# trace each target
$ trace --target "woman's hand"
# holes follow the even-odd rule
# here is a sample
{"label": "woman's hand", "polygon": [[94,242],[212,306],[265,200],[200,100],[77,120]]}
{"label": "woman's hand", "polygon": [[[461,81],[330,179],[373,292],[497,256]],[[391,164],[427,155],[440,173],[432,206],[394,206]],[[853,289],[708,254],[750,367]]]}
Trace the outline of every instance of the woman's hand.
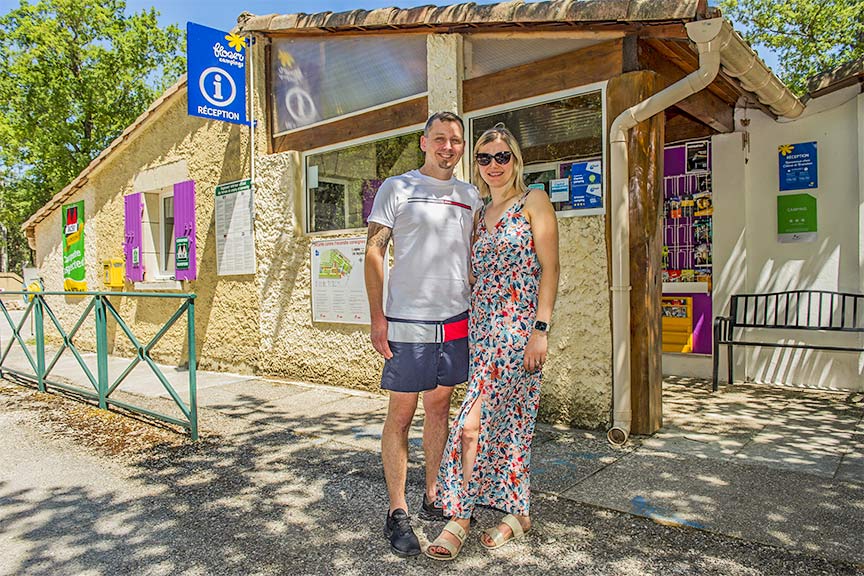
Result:
{"label": "woman's hand", "polygon": [[526,370],[530,372],[541,370],[546,359],[548,343],[548,337],[545,331],[533,330],[526,346],[524,356],[524,365]]}

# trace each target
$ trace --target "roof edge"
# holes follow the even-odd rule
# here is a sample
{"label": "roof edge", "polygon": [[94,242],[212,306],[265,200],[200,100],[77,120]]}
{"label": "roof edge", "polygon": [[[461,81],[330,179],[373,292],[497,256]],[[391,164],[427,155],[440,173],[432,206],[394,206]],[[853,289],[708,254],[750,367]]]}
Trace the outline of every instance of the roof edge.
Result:
{"label": "roof edge", "polygon": [[709,17],[710,9],[705,0],[666,1],[662,0],[548,0],[540,2],[526,2],[522,0],[514,0],[492,4],[477,4],[473,2],[441,6],[428,5],[411,8],[388,7],[371,10],[360,9],[341,12],[332,12],[255,15],[244,11],[237,19],[236,33],[261,34],[285,32],[329,32],[364,29],[405,29],[421,27],[444,27],[468,24],[539,24],[551,22],[616,23],[667,21],[675,20],[688,21]]}

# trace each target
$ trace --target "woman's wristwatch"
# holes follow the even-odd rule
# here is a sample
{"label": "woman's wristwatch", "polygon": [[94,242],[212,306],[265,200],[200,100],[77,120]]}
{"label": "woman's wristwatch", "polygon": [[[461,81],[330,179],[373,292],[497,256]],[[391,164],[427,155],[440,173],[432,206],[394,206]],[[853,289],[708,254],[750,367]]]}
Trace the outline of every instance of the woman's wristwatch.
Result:
{"label": "woman's wristwatch", "polygon": [[541,320],[536,320],[534,324],[534,330],[539,331],[544,333],[548,333],[549,329],[549,325],[547,322],[539,321]]}

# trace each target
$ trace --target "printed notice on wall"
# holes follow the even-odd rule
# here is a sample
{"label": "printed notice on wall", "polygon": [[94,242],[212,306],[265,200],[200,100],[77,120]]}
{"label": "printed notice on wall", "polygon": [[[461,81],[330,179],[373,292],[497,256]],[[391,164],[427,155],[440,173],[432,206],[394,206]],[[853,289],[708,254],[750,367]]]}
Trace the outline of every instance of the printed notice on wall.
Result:
{"label": "printed notice on wall", "polygon": [[[311,244],[312,300],[312,313],[313,321],[320,322],[370,324],[369,307],[365,288],[364,271],[366,236],[355,237],[326,240],[314,240]],[[387,284],[388,269],[385,265],[385,288]]]}
{"label": "printed notice on wall", "polygon": [[787,144],[778,147],[779,178],[779,191],[789,191],[818,188],[817,142],[805,142],[807,143]]}
{"label": "printed notice on wall", "polygon": [[253,230],[254,216],[254,199],[250,180],[246,179],[217,185],[215,191],[216,246],[217,250],[217,275],[230,275],[254,274],[256,266],[255,250]]}

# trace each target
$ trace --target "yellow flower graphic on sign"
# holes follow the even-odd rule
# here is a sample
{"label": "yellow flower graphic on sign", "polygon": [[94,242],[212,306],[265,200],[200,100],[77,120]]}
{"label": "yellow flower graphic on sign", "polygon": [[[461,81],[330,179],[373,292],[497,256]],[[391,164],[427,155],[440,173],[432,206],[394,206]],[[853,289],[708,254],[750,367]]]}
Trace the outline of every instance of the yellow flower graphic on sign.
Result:
{"label": "yellow flower graphic on sign", "polygon": [[293,68],[295,60],[292,55],[288,52],[280,50],[278,53],[278,58],[281,65],[285,68]]}
{"label": "yellow flower graphic on sign", "polygon": [[795,146],[791,145],[782,145],[778,147],[778,151],[782,154],[781,155],[785,156],[792,152]]}
{"label": "yellow flower graphic on sign", "polygon": [[244,38],[233,33],[230,33],[224,37],[228,41],[229,47],[234,49],[240,53],[245,46],[245,42]]}

